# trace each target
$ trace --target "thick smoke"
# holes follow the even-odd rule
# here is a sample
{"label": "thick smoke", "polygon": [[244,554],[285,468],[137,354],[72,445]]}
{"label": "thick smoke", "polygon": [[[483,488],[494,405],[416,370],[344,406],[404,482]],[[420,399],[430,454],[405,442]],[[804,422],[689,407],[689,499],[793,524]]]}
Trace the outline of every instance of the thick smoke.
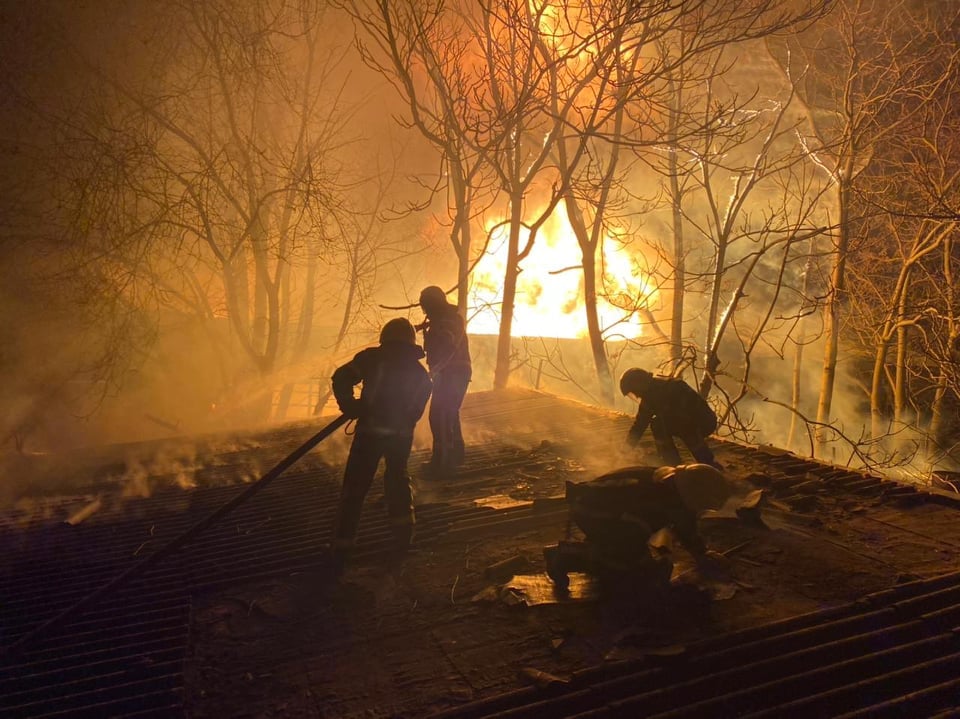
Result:
{"label": "thick smoke", "polygon": [[[0,278],[0,456],[7,466],[2,492],[10,500],[37,489],[86,491],[109,482],[130,496],[147,496],[159,487],[249,481],[270,466],[225,460],[252,447],[232,446],[244,432],[304,422],[304,431],[334,412],[328,385],[334,368],[376,341],[378,327],[395,316],[423,319],[413,302],[424,285],[455,285],[454,220],[437,149],[394,121],[407,110],[391,85],[352,54],[350,22],[332,12],[324,16],[316,67],[330,92],[308,97],[314,112],[304,124],[280,101],[300,87],[308,53],[293,42],[306,36],[278,32],[282,45],[257,47],[278,61],[262,87],[280,77],[268,111],[257,107],[244,119],[257,140],[246,147],[232,139],[215,94],[197,102],[198,67],[213,68],[212,55],[236,64],[234,101],[250,104],[243,45],[197,46],[176,6],[106,1],[88,6],[63,1],[44,3],[36,10],[3,9],[10,39],[3,47],[4,123],[0,201],[4,216]],[[826,296],[827,254],[803,245],[781,270],[777,252],[767,252],[754,267],[756,231],[780,201],[799,214],[778,182],[770,182],[752,200],[757,215],[737,225],[743,243],[728,250],[725,267],[714,268],[716,234],[701,196],[686,207],[688,292],[683,343],[696,354],[683,377],[692,384],[702,375],[710,288],[718,286],[721,313],[736,300],[721,348],[713,399],[720,411],[736,396],[736,414],[721,432],[745,441],[772,443],[806,454],[811,441],[803,428],[789,438],[793,346],[787,339],[799,311]],[[669,327],[672,220],[663,173],[631,167],[635,177],[612,225],[660,295],[647,309],[640,336],[611,336],[606,346],[614,376],[634,365],[669,374],[675,369],[660,331]],[[585,340],[526,337],[513,341],[510,383],[629,413],[634,408],[616,392],[610,407]],[[760,48],[737,57],[730,95],[759,93],[756,77],[770,77],[762,89],[770,98],[718,119],[720,125],[771,115],[785,100],[784,82]],[[847,439],[864,435],[864,392],[851,359],[840,363],[831,420]],[[487,228],[509,210],[490,177],[478,177],[471,262],[485,244]],[[814,419],[823,352],[817,328],[812,328],[802,369],[800,413]],[[162,111],[164,122],[202,128],[227,171],[217,175],[150,114]],[[496,337],[474,334],[474,392],[492,388]],[[738,181],[729,168],[749,166],[750,153],[765,137],[761,134],[725,156],[715,200],[726,203]],[[921,437],[898,430],[881,452],[904,459]],[[90,477],[93,449],[108,445],[116,468],[108,477]],[[861,461],[842,437],[832,440],[823,459],[840,463]],[[810,120],[797,110],[786,117],[778,154]],[[797,225],[825,226],[836,212],[829,197]],[[496,323],[500,286],[483,296],[472,286],[470,315],[492,304]],[[817,255],[818,284],[801,291],[805,253]],[[254,234],[270,251],[235,262],[231,258]],[[544,181],[524,198],[526,211],[541,206],[552,181]],[[317,455],[342,460],[349,440],[340,436]],[[322,159],[291,172],[292,158],[311,156],[316,147],[329,149]],[[311,153],[299,154],[282,144],[309,134]],[[815,196],[830,183],[797,170]],[[429,448],[428,430],[422,422],[414,449]],[[654,166],[668,156],[657,146],[644,161]],[[235,200],[261,191],[252,209]],[[761,338],[747,359],[744,348],[759,331]],[[543,299],[549,278],[531,285]],[[749,364],[750,373],[742,397],[739,379]],[[575,317],[572,299],[555,300]],[[756,277],[740,287],[748,267]],[[241,33],[244,42],[267,34]]]}

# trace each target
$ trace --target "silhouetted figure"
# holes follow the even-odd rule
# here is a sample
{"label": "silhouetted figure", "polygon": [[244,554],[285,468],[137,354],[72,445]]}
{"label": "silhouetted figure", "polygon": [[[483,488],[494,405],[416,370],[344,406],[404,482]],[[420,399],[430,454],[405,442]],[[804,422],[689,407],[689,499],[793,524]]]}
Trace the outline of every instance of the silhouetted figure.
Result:
{"label": "silhouetted figure", "polygon": [[654,377],[651,373],[639,368],[632,368],[625,371],[620,380],[620,391],[625,396],[631,395],[640,402],[635,420],[628,433],[627,441],[632,446],[636,446],[648,426],[652,432],[659,455],[666,465],[677,465],[682,462],[673,437],[679,437],[687,447],[696,461],[722,469],[704,440],[717,429],[717,416],[707,402],[692,388],[679,378]]}
{"label": "silhouetted figure", "polygon": [[445,294],[438,286],[428,286],[420,293],[419,303],[427,318],[421,326],[424,330],[424,349],[433,384],[433,392],[429,414],[429,421],[433,439],[432,455],[426,470],[435,475],[447,475],[464,461],[465,448],[460,421],[460,409],[472,375],[471,360],[465,322],[455,306],[447,302]]}
{"label": "silhouetted figure", "polygon": [[698,532],[697,519],[704,510],[721,508],[731,495],[731,486],[718,470],[708,465],[696,464],[676,467],[637,466],[620,469],[584,483],[566,482],[566,492],[571,518],[586,536],[583,542],[564,541],[544,549],[547,573],[561,592],[568,587],[568,572],[585,572],[604,580],[638,583],[664,588],[669,581],[673,565],[667,556],[655,552],[647,543],[658,530],[669,529],[703,569],[717,562],[715,554],[710,553]]}
{"label": "silhouetted figure", "polygon": [[[420,362],[425,353],[416,343],[416,334],[413,325],[403,317],[386,322],[381,331],[379,346],[362,350],[348,363],[339,367],[332,375],[332,390],[342,414],[357,420],[356,429],[345,468],[333,541],[334,558],[338,574],[355,543],[363,502],[382,458],[385,462],[384,489],[395,552],[403,553],[412,541],[415,517],[407,465],[412,445],[415,425],[422,416],[431,391],[431,383],[427,372]],[[354,387],[361,384],[360,397],[354,396]]]}

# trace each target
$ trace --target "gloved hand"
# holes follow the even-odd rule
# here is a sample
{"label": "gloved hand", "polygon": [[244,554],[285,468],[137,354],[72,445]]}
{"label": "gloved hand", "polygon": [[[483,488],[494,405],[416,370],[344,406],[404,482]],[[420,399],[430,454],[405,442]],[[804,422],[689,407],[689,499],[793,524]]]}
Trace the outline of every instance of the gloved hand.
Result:
{"label": "gloved hand", "polygon": [[361,417],[363,408],[362,402],[356,398],[351,398],[351,399],[338,404],[343,415],[349,419],[356,419]]}

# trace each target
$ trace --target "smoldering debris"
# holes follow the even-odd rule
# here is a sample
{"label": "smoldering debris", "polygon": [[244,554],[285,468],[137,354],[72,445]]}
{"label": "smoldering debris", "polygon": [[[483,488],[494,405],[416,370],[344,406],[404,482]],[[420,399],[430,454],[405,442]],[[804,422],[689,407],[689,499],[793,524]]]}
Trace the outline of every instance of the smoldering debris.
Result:
{"label": "smoldering debris", "polygon": [[477,506],[488,507],[492,509],[503,509],[522,506],[532,504],[530,500],[516,498],[507,494],[494,494],[475,499],[474,502]]}
{"label": "smoldering debris", "polygon": [[735,512],[738,519],[746,524],[762,528],[768,527],[764,522],[761,515],[762,508],[768,503],[766,502],[767,496],[765,490],[761,489],[749,493],[745,499],[736,507]]}
{"label": "smoldering debris", "polygon": [[566,678],[532,667],[524,667],[518,673],[520,679],[542,689],[557,686],[569,685],[570,679]]}
{"label": "smoldering debris", "polygon": [[103,501],[101,497],[97,497],[73,513],[65,520],[65,523],[74,526],[78,525],[99,511],[103,506]]}
{"label": "smoldering debris", "polygon": [[[269,437],[234,435],[158,441],[70,450],[58,453],[32,454],[14,454],[0,458],[0,506],[25,522],[41,519],[57,519],[71,523],[88,520],[91,516],[108,511],[119,511],[128,500],[147,498],[164,489],[190,490],[200,488],[246,484],[256,481],[274,456],[283,456],[287,450],[286,438],[271,442]],[[82,518],[74,516],[93,501],[90,497],[99,499],[99,505]]]}
{"label": "smoldering debris", "polygon": [[500,603],[510,606],[535,606],[547,604],[556,604],[599,600],[600,594],[596,579],[584,573],[571,572],[568,576],[570,581],[568,591],[562,592],[557,590],[551,579],[545,574],[523,575],[515,575],[506,584],[489,586],[472,597],[472,601],[483,603]]}
{"label": "smoldering debris", "polygon": [[532,567],[531,562],[522,555],[518,554],[485,567],[483,574],[484,577],[495,581],[505,581],[522,572],[529,571]]}

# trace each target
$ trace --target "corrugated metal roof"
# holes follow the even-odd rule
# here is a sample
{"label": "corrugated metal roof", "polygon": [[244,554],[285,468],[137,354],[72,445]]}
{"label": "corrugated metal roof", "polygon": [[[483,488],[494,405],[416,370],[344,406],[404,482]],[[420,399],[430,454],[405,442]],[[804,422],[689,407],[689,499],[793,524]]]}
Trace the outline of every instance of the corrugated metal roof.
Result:
{"label": "corrugated metal roof", "polygon": [[[681,655],[582,668],[568,683],[542,690],[527,688],[474,702],[438,715],[446,717],[515,716],[818,716],[845,712],[913,716],[954,706],[960,665],[960,574],[950,573],[865,597],[860,601],[689,645]],[[293,470],[174,554],[67,621],[4,655],[0,671],[0,711],[5,716],[174,716],[184,711],[184,662],[190,649],[190,607],[198,594],[264,579],[323,569],[342,467],[321,463],[306,470]],[[429,546],[438,538],[504,534],[564,520],[565,504],[550,497],[562,491],[562,447],[549,445],[538,454],[541,440],[564,443],[624,434],[630,418],[534,392],[469,395],[463,421],[477,430],[458,482],[424,488],[434,499],[418,508],[418,545]],[[236,485],[188,490],[166,489],[97,513],[75,527],[55,520],[2,531],[3,564],[0,574],[0,641],[8,647],[163,547],[241,491]],[[927,503],[956,509],[956,498],[760,448],[725,443],[722,456],[745,472],[764,470],[754,477],[778,503],[801,512],[820,495],[872,498],[893,509]],[[490,493],[491,485],[532,467],[548,475],[557,467],[556,481],[538,490],[528,503],[501,509],[478,506],[469,500]],[[356,559],[361,563],[384,555],[390,534],[376,493],[366,505]],[[274,433],[260,444],[273,454],[304,439],[297,428]],[[426,457],[421,450],[411,460],[414,468]],[[940,541],[960,543],[960,534]]]}
{"label": "corrugated metal roof", "polygon": [[868,595],[855,602],[695,643],[675,652],[576,671],[567,683],[556,683],[546,689],[526,688],[431,715],[435,719],[603,717],[819,717],[832,716],[909,717],[929,716],[957,707],[960,699],[960,572],[910,583],[889,590]]}

